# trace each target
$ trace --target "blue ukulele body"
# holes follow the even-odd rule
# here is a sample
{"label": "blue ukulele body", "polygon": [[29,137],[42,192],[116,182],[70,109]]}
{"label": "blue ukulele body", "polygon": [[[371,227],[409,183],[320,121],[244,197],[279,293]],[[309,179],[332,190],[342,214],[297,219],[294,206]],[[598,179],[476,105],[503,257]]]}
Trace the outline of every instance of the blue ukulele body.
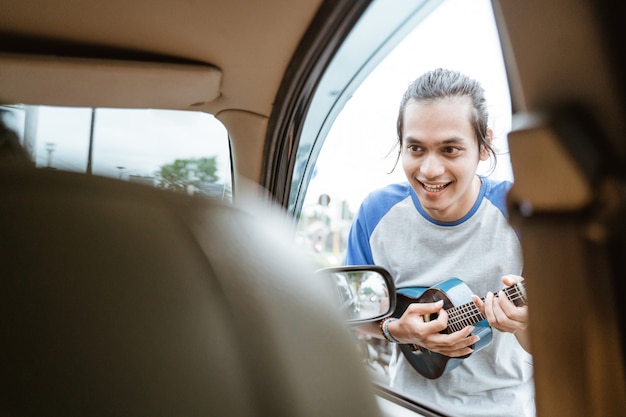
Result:
{"label": "blue ukulele body", "polygon": [[[473,302],[471,289],[458,278],[451,278],[431,287],[406,287],[397,289],[397,306],[393,316],[399,317],[403,314],[410,304],[417,302],[422,303],[436,302],[440,300],[444,301],[443,309],[448,313],[448,328],[441,333],[452,333],[470,325],[475,326],[472,335],[480,336],[480,340],[471,346],[475,353],[490,344],[492,340],[492,328]],[[439,378],[443,373],[451,370],[461,364],[464,359],[471,355],[454,358],[430,351],[420,346],[405,344],[399,344],[400,349],[412,366],[423,376],[430,379]],[[430,320],[434,320],[437,315],[431,315]]]}

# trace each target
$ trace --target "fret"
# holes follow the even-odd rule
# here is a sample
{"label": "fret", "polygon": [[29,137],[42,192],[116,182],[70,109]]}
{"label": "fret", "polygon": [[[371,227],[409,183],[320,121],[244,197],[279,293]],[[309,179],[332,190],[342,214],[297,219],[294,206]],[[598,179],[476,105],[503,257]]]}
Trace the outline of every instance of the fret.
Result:
{"label": "fret", "polygon": [[[446,311],[448,314],[448,331],[453,332],[461,330],[466,327],[477,323],[486,319],[472,300],[472,302],[450,308]],[[526,295],[523,283],[519,283],[505,289],[504,292],[509,300],[517,306],[526,305]],[[498,297],[498,292],[493,295]],[[484,297],[480,300],[485,301]]]}
{"label": "fret", "polygon": [[447,310],[448,316],[448,327],[452,332],[460,330],[468,326],[479,322],[485,319],[484,317],[476,305],[472,302],[470,302]]}

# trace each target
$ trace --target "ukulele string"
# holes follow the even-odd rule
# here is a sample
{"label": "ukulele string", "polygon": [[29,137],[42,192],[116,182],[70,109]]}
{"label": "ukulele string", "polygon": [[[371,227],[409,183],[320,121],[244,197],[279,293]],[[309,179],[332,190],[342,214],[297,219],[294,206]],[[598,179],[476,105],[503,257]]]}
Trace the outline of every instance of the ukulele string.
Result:
{"label": "ukulele string", "polygon": [[[471,325],[485,319],[485,318],[473,301],[469,303],[446,310],[448,314],[448,327],[454,331],[460,330],[468,325]],[[503,290],[507,296],[508,299],[517,305],[516,301],[522,300],[522,304],[526,304],[526,297],[524,292],[519,289],[520,283]],[[498,298],[498,292],[493,295]],[[480,300],[485,301],[484,297]]]}
{"label": "ukulele string", "polygon": [[452,309],[452,312],[448,311],[448,327],[454,331],[460,330],[469,325],[476,323],[485,319],[484,317],[476,305],[472,302]]}

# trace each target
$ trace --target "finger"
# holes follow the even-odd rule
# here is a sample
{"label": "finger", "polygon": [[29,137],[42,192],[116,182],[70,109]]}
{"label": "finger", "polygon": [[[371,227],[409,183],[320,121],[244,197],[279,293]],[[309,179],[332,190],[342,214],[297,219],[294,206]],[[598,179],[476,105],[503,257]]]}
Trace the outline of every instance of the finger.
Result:
{"label": "finger", "polygon": [[421,315],[428,314],[437,313],[441,310],[444,304],[442,299],[438,301],[433,303],[413,303],[408,306],[406,311],[412,314],[416,314]]}
{"label": "finger", "polygon": [[500,291],[498,295],[497,302],[498,305],[502,310],[508,317],[512,317],[516,315],[516,312],[518,308],[507,296],[504,291]]}
{"label": "finger", "polygon": [[[475,328],[475,326],[466,326],[466,327],[458,331],[451,333],[447,335],[450,339],[451,343],[457,343],[461,341],[468,342],[471,344],[479,339],[478,336],[472,336],[472,332]],[[466,340],[471,338],[472,340]],[[477,338],[473,339],[472,338]]]}
{"label": "finger", "polygon": [[[447,325],[447,315],[443,309],[443,301],[433,303],[413,303],[406,309],[401,318],[401,321],[408,326],[408,332],[420,341],[429,334],[438,333],[446,329]],[[443,313],[444,317],[443,321],[439,316]],[[435,312],[438,316],[435,318]]]}
{"label": "finger", "polygon": [[[501,310],[504,314],[509,322],[511,326],[515,327],[516,330],[522,329],[527,327],[528,319],[528,310],[527,306],[518,307],[505,297],[498,297],[498,305]],[[505,321],[502,318],[501,321]]]}
{"label": "finger", "polygon": [[476,306],[484,316],[484,303],[482,299],[476,295],[472,295],[472,299],[474,303]]}
{"label": "finger", "polygon": [[470,335],[474,328],[473,326],[469,326],[459,331],[449,334],[441,334],[433,335],[426,340],[425,341],[428,349],[448,356],[455,357],[466,355],[473,352],[472,346],[480,340],[479,336]]}
{"label": "finger", "polygon": [[474,326],[468,326],[460,330],[452,333],[437,333],[429,335],[426,339],[427,342],[435,346],[444,347],[444,346],[457,348],[469,346],[479,340],[479,337],[471,334],[474,329]]}
{"label": "finger", "polygon": [[489,292],[488,292],[486,296],[483,304],[484,314],[485,318],[489,321],[489,323],[493,325],[496,321],[493,304],[494,306],[494,297],[493,293]]}
{"label": "finger", "polygon": [[441,309],[438,313],[436,319],[434,319],[428,315],[420,316],[423,322],[424,328],[428,330],[431,333],[437,334],[444,330],[448,327],[448,316],[445,310]]}
{"label": "finger", "polygon": [[[434,350],[432,350],[436,352],[449,357],[460,357],[468,355],[474,352],[474,350],[470,347],[463,347],[465,348],[455,349],[443,349],[438,351]],[[428,349],[431,350],[433,349]]]}
{"label": "finger", "polygon": [[509,319],[505,311],[503,310],[502,305],[507,302],[506,297],[503,291],[500,291],[497,298],[495,298],[492,304],[492,309],[494,317],[494,322],[501,324],[505,323]]}
{"label": "finger", "polygon": [[502,277],[502,281],[505,286],[511,286],[523,281],[523,277],[516,275],[511,275],[511,274]]}
{"label": "finger", "polygon": [[407,320],[412,321],[416,320],[427,325],[428,332],[438,332],[444,330],[447,326],[447,315],[443,308],[443,301],[441,300],[434,303],[414,303],[409,306],[403,315]]}
{"label": "finger", "polygon": [[525,307],[515,307],[509,300],[505,300],[506,297],[502,291],[494,303],[493,312],[494,310],[495,320],[494,327],[501,331],[509,332],[513,333],[527,327],[526,320],[522,318],[526,316]]}
{"label": "finger", "polygon": [[438,312],[437,320],[438,322],[447,326],[448,320],[448,314],[446,310],[442,309]]}

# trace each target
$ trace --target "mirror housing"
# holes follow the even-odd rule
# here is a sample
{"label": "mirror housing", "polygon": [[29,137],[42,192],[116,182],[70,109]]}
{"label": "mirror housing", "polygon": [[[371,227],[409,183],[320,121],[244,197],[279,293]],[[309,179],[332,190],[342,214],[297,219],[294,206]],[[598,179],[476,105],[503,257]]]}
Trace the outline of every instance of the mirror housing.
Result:
{"label": "mirror housing", "polygon": [[357,324],[380,320],[391,315],[394,311],[396,306],[396,299],[395,286],[390,273],[382,267],[373,265],[364,265],[362,266],[347,266],[324,268],[319,270],[315,273],[320,276],[331,286],[331,290],[336,296],[336,303],[348,324]]}

